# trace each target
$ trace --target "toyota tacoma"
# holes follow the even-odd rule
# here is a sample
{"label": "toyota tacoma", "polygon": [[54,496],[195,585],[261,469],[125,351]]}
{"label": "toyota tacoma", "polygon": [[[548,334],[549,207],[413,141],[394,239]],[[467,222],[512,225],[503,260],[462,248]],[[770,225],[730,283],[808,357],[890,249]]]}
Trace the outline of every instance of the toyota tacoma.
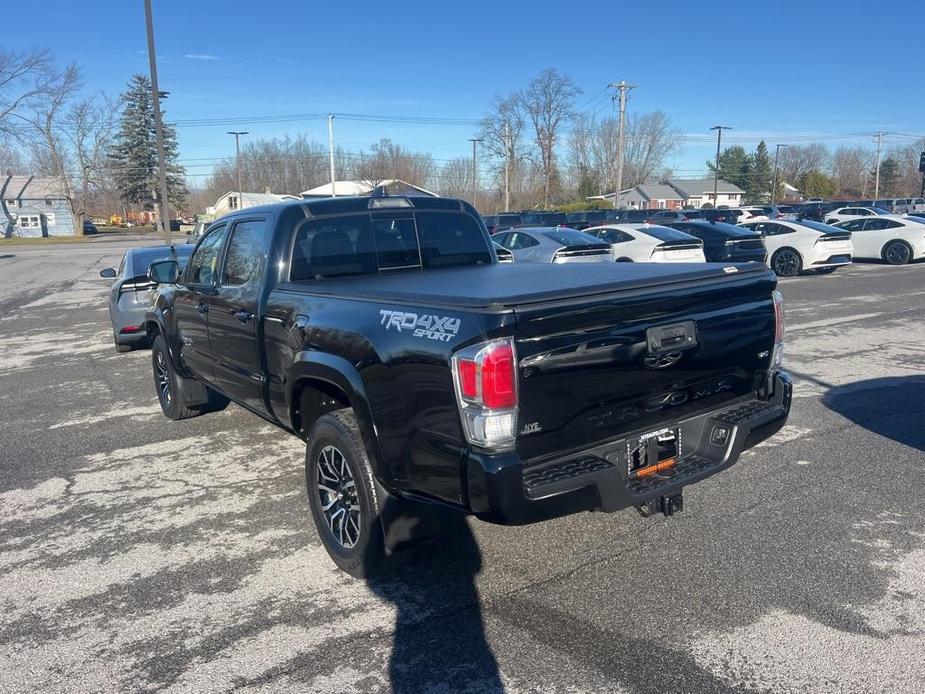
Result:
{"label": "toyota tacoma", "polygon": [[780,369],[783,345],[783,309],[774,274],[763,264],[500,264],[482,219],[468,202],[448,198],[375,196],[295,201],[237,211],[212,223],[181,272],[174,260],[153,263],[148,275],[159,287],[146,321],[158,397],[165,416],[178,420],[212,410],[230,400],[306,441],[305,473],[311,513],[325,547],[338,567],[355,576],[374,574],[392,551],[414,535],[414,510],[437,515],[456,510],[499,524],[526,524],[581,511],[613,511],[634,507],[644,515],[677,513],[683,508],[682,489],[734,464],[743,452],[782,428],[791,406],[791,379]]}

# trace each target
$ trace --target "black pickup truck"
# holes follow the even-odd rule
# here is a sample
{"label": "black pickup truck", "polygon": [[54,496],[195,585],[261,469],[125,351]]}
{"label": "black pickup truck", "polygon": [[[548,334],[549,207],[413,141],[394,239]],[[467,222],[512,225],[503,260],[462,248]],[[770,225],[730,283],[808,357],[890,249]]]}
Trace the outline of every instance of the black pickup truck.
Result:
{"label": "black pickup truck", "polygon": [[155,385],[164,414],[174,420],[197,415],[231,400],[307,441],[306,478],[311,512],[325,546],[338,566],[354,575],[370,575],[394,548],[413,536],[414,511],[440,515],[452,508],[498,524],[525,524],[584,510],[614,511],[634,506],[644,515],[682,510],[682,488],[731,466],[743,451],[775,433],[789,416],[791,381],[780,369],[783,335],[782,305],[774,274],[763,264],[603,264],[587,265],[499,264],[484,223],[468,203],[450,198],[364,197],[298,201],[242,210],[215,221],[198,244],[181,276],[173,260],[154,263],[148,274],[160,286],[145,325],[152,340]]}

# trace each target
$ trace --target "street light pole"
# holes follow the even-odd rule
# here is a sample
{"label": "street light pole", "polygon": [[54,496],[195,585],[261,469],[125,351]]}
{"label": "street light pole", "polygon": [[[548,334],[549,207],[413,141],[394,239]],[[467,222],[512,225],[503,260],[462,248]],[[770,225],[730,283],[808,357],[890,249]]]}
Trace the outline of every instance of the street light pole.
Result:
{"label": "street light pole", "polygon": [[878,132],[875,136],[877,140],[876,166],[875,177],[875,196],[874,194],[875,201],[879,196],[881,162],[882,137],[888,133]]}
{"label": "street light pole", "polygon": [[775,202],[776,189],[778,170],[778,163],[780,148],[789,146],[786,144],[776,144],[776,147],[774,163],[774,169],[772,181],[772,186],[770,196],[770,205],[774,206]]}
{"label": "street light pole", "polygon": [[150,76],[152,88],[152,103],[154,112],[156,145],[158,161],[160,198],[159,205],[159,214],[166,244],[172,246],[169,218],[168,192],[164,144],[163,127],[160,104],[160,94],[157,77],[156,53],[154,40],[153,19],[151,0],[144,0]]}
{"label": "street light pole", "polygon": [[236,165],[237,175],[238,197],[238,209],[243,209],[243,195],[241,169],[240,151],[239,142],[239,137],[250,133],[247,131],[227,131],[227,134],[234,135],[236,146]]}
{"label": "street light pole", "polygon": [[718,190],[719,168],[719,162],[721,143],[721,137],[723,129],[732,129],[731,127],[718,125],[709,129],[717,131],[717,145],[714,172],[713,206],[716,208],[718,204]]}
{"label": "street light pole", "polygon": [[621,198],[623,171],[624,143],[625,116],[627,92],[636,86],[627,84],[624,80],[619,83],[612,83],[607,86],[617,89],[619,93],[618,145],[617,158],[616,185],[613,208],[618,209],[621,203]]}
{"label": "street light pole", "polygon": [[336,197],[335,180],[334,144],[333,125],[334,115],[329,113],[328,120],[329,148],[330,179],[331,181],[331,197]]}
{"label": "street light pole", "polygon": [[472,142],[472,189],[471,194],[473,208],[476,204],[476,198],[478,174],[477,163],[477,155],[476,151],[477,143],[482,142],[484,139],[474,138],[470,138],[469,141]]}

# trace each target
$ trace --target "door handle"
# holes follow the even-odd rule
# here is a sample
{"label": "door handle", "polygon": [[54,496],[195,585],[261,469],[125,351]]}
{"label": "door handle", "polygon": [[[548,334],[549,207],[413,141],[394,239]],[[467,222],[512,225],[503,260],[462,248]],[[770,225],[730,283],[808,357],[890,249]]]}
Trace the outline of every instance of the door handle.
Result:
{"label": "door handle", "polygon": [[208,304],[200,302],[201,303],[197,304],[196,309],[199,313],[203,314],[207,314],[209,309]]}
{"label": "door handle", "polygon": [[243,323],[250,321],[254,316],[254,314],[248,311],[241,309],[243,310],[234,311],[233,316]]}

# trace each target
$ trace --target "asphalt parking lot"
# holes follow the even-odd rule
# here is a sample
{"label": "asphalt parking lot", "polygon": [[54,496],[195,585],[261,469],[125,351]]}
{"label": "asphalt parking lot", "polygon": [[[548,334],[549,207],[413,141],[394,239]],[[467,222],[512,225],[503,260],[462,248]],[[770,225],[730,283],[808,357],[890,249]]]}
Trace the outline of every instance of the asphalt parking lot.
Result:
{"label": "asphalt parking lot", "polygon": [[685,512],[671,519],[642,519],[632,512],[579,515],[520,529],[456,522],[442,544],[420,551],[416,561],[387,581],[367,585],[333,569],[311,525],[302,483],[303,445],[238,407],[178,423],[162,417],[154,394],[149,352],[115,353],[99,269],[116,264],[128,242],[102,241],[58,247],[0,246],[0,691],[337,692],[920,692],[925,678],[925,452],[925,329],[922,325],[925,265],[897,267],[861,263],[833,274],[783,280],[788,335],[785,361],[797,380],[790,424],[727,471],[685,491]]}

